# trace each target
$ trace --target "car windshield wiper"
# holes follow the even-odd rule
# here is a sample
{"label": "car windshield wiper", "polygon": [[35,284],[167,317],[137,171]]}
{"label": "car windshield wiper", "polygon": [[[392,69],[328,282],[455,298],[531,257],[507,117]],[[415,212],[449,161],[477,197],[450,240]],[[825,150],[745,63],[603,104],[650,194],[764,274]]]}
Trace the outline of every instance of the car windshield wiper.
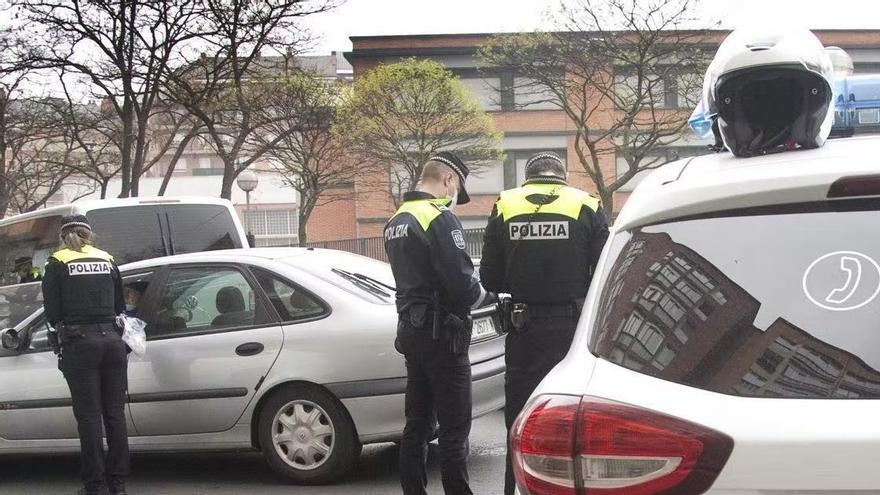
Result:
{"label": "car windshield wiper", "polygon": [[384,298],[390,298],[391,294],[382,289],[388,289],[396,293],[396,288],[383,283],[365,275],[346,271],[340,269],[334,268],[330,270],[371,293]]}

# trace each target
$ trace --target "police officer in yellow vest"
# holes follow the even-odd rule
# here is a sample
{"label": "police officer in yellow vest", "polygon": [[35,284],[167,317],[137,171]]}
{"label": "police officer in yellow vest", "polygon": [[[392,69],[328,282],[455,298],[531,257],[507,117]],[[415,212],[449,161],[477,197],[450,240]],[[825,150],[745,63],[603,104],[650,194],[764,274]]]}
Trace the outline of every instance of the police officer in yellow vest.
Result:
{"label": "police officer in yellow vest", "polygon": [[[63,248],[52,255],[46,264],[42,285],[45,314],[54,332],[49,333],[50,342],[59,358],[59,366],[69,386],[74,414],[77,421],[81,448],[81,476],[84,487],[79,494],[125,494],[125,479],[129,471],[129,455],[125,413],[127,382],[127,350],[114,319],[125,310],[121,277],[112,255],[92,246],[92,233],[87,218],[82,215],[70,215],[63,218],[60,236]],[[105,458],[102,432],[106,432],[108,450]]]}
{"label": "police officer in yellow vest", "polygon": [[[598,199],[584,192],[567,185],[565,164],[556,153],[544,152],[531,157],[526,164],[526,180],[522,187],[502,192],[495,205],[485,232],[480,271],[481,282],[488,291],[511,294],[510,304],[503,304],[504,327],[508,332],[506,347],[505,417],[508,430],[543,377],[567,354],[594,268],[608,236],[608,227]],[[508,454],[504,494],[514,494],[515,484]]]}
{"label": "police officer in yellow vest", "polygon": [[41,280],[40,270],[32,265],[32,258],[28,257],[20,257],[15,260],[13,272],[19,275],[19,283],[23,284],[26,283],[36,282]]}
{"label": "police officer in yellow vest", "polygon": [[447,495],[471,495],[467,468],[468,442],[472,413],[471,390],[471,370],[468,351],[471,335],[470,309],[488,302],[493,296],[486,293],[474,276],[472,262],[468,254],[461,223],[451,210],[455,205],[467,203],[469,198],[464,187],[469,170],[453,153],[441,152],[431,158],[424,166],[416,191],[404,194],[404,202],[385,227],[385,247],[396,283],[396,301],[399,318],[396,348],[405,356],[407,372],[405,403],[406,422],[400,449],[400,473],[403,492],[407,495],[425,495],[427,485],[426,464],[427,446],[432,436],[435,409],[439,427],[439,441],[442,484]]}

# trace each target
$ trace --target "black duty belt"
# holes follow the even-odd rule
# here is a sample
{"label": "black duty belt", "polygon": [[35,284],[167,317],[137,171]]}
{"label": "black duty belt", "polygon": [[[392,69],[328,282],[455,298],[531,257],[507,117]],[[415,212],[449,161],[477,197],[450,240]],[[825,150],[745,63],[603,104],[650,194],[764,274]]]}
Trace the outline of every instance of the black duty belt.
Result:
{"label": "black duty belt", "polygon": [[66,324],[65,327],[72,330],[78,330],[82,332],[97,331],[116,331],[115,324],[110,322],[104,322],[102,323],[84,323]]}

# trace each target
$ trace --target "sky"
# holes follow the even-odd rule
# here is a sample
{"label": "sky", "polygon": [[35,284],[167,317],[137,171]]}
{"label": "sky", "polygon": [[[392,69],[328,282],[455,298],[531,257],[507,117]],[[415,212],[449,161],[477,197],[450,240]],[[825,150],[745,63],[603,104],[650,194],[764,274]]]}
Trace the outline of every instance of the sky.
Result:
{"label": "sky", "polygon": [[[321,37],[311,52],[326,53],[334,50],[347,51],[352,48],[348,36],[379,35],[436,34],[529,31],[536,29],[547,29],[551,26],[546,15],[548,8],[557,5],[559,0],[350,0],[335,10],[308,18],[307,23],[312,33]],[[721,20],[725,27],[735,27],[760,20],[816,28],[841,29],[880,29],[880,0],[835,0],[831,1],[803,0],[702,0],[699,14],[705,19]]]}

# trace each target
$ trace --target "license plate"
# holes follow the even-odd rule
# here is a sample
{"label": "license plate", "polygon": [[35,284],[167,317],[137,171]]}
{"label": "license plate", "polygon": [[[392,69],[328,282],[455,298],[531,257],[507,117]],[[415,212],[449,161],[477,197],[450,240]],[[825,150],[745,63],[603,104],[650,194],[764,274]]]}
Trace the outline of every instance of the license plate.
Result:
{"label": "license plate", "polygon": [[472,336],[472,341],[476,341],[496,336],[497,334],[494,323],[491,317],[484,317],[475,320],[473,323]]}
{"label": "license plate", "polygon": [[875,124],[880,123],[880,109],[866,109],[858,111],[859,124]]}

